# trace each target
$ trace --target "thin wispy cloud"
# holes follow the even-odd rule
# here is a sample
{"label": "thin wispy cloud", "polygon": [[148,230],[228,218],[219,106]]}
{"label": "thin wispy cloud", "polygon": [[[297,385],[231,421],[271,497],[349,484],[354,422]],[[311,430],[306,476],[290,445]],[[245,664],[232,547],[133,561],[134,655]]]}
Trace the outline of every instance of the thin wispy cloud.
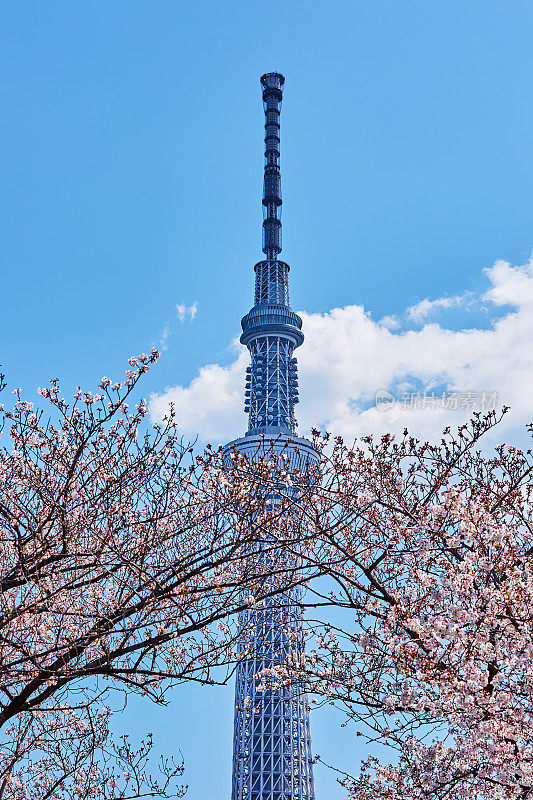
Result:
{"label": "thin wispy cloud", "polygon": [[198,305],[197,301],[193,301],[192,305],[188,306],[184,304],[176,304],[176,312],[177,318],[182,325],[187,321],[192,322],[195,318],[197,314],[198,309]]}
{"label": "thin wispy cloud", "polygon": [[196,317],[198,310],[198,304],[195,300],[190,306],[180,303],[175,306],[175,319],[171,322],[167,320],[164,325],[162,330],[157,340],[152,344],[161,352],[168,350],[168,341],[176,330],[176,323],[179,322],[181,326],[187,322],[192,323]]}
{"label": "thin wispy cloud", "polygon": [[444,296],[432,300],[425,298],[417,303],[407,308],[403,314],[397,315],[387,315],[380,320],[379,324],[390,330],[397,330],[410,323],[417,325],[421,325],[431,318],[436,316],[440,312],[461,308],[470,309],[479,304],[480,298],[475,298],[472,292],[466,292],[455,296]]}
{"label": "thin wispy cloud", "polygon": [[169,322],[167,321],[164,326],[158,341],[158,348],[161,352],[166,351],[168,347],[167,341],[170,335],[171,331],[171,327]]}
{"label": "thin wispy cloud", "polygon": [[[370,432],[401,431],[406,425],[416,435],[434,438],[448,425],[461,424],[475,408],[472,398],[497,397],[497,405],[511,405],[511,411],[499,433],[522,430],[533,417],[533,259],[521,267],[500,260],[484,271],[488,285],[484,292],[439,298],[412,306],[396,317],[375,322],[363,306],[353,305],[334,309],[322,314],[302,314],[306,341],[298,352],[301,404],[296,408],[302,435],[316,425],[349,438]],[[242,434],[246,424],[243,408],[244,375],[249,356],[243,347],[229,366],[205,365],[190,384],[169,387],[151,398],[151,412],[154,419],[160,419],[173,402],[179,425],[185,435],[219,443]],[[444,326],[441,315],[461,305],[467,315],[470,309],[476,309],[476,323],[483,303],[488,311],[484,327],[468,326],[468,317],[460,329]],[[449,403],[433,403],[423,407],[398,401],[406,394],[435,390],[441,393],[457,393],[465,402],[454,407]],[[389,394],[396,400],[383,411],[375,402],[379,392]],[[435,311],[441,312],[440,325],[430,319]],[[403,320],[400,327],[395,320]]]}
{"label": "thin wispy cloud", "polygon": [[465,294],[454,296],[447,296],[431,300],[426,298],[414,305],[409,307],[406,312],[406,316],[409,321],[419,324],[423,323],[427,319],[438,311],[447,310],[460,307],[464,305],[469,295]]}

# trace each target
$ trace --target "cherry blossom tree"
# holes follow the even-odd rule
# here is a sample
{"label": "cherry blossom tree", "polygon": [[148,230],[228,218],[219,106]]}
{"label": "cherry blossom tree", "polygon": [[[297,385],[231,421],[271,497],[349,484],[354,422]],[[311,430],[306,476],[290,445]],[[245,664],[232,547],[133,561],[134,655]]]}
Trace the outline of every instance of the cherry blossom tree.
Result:
{"label": "cherry blossom tree", "polygon": [[[0,464],[0,800],[59,800],[63,798],[125,798],[176,795],[182,765],[164,761],[154,774],[149,771],[151,739],[136,748],[127,741],[113,744],[108,725],[110,708],[117,706],[116,691],[137,692],[160,703],[168,689],[182,681],[225,682],[232,672],[237,644],[237,614],[265,597],[282,591],[299,578],[279,542],[293,530],[279,522],[283,508],[271,509],[261,488],[269,471],[268,464],[252,469],[236,455],[230,470],[221,451],[209,449],[198,456],[179,438],[172,412],[162,425],[149,428],[146,400],[133,401],[138,382],[159,355],[155,352],[132,359],[122,382],[103,378],[95,394],[78,389],[72,402],[65,401],[56,380],[39,392],[49,411],[38,410],[16,390],[13,408],[3,409]],[[270,545],[277,559],[264,559]]]}
{"label": "cherry blossom tree", "polygon": [[315,437],[323,460],[309,475],[291,471],[276,447],[254,460],[208,448],[198,456],[179,438],[172,412],[162,426],[148,427],[146,400],[133,400],[140,378],[157,358],[156,351],[132,360],[123,382],[102,381],[95,395],[78,389],[72,403],[62,398],[57,380],[39,392],[49,411],[38,411],[16,391],[13,408],[4,410],[0,460],[0,800],[50,800],[179,796],[183,764],[170,761],[153,764],[151,739],[114,741],[109,731],[111,709],[119,707],[117,692],[135,692],[161,703],[167,690],[180,682],[225,683],[254,640],[238,622],[270,596],[289,597],[295,584],[307,586],[302,603],[307,617],[307,652],[295,642],[294,656],[258,676],[266,692],[280,684],[296,683],[309,692],[312,705],[333,702],[368,740],[390,750],[392,758],[372,756],[342,781],[353,800],[445,800],[525,800],[533,795],[533,586],[532,455],[503,445],[487,456],[482,439],[499,422],[495,414],[475,418],[454,435],[448,430],[438,445],[423,443],[409,436],[366,438],[349,447],[343,440]]}
{"label": "cherry blossom tree", "polygon": [[263,673],[264,688],[297,682],[314,694],[312,704],[333,703],[346,713],[344,725],[353,723],[381,754],[390,747],[390,757],[378,759],[375,748],[358,773],[341,779],[353,800],[496,799],[533,797],[533,582],[532,455],[504,445],[488,456],[481,452],[483,437],[498,421],[493,413],[460,428],[454,437],[448,429],[439,445],[424,444],[408,436],[364,439],[351,448],[338,438],[329,452],[323,439],[322,479],[314,496],[301,506],[314,543],[304,554],[313,568],[328,573],[328,580],[308,584],[307,600],[309,623],[307,654]]}

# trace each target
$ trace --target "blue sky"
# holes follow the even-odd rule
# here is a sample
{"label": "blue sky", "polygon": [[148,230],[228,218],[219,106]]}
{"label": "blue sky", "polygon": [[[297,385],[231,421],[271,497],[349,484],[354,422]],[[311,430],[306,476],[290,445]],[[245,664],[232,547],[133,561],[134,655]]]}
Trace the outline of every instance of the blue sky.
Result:
{"label": "blue sky", "polygon": [[[51,375],[60,377],[66,390],[122,373],[127,356],[165,340],[164,356],[145,384],[155,407],[176,396],[185,432],[220,441],[245,429],[240,398],[245,361],[232,344],[252,297],[252,266],[260,256],[263,115],[258,85],[259,74],[276,68],[287,76],[282,122],[284,258],[291,264],[292,306],[303,311],[309,345],[302,350],[302,426],[318,423],[351,434],[405,423],[405,409],[379,416],[371,404],[375,391],[443,387],[455,392],[494,391],[517,411],[507,435],[520,438],[531,405],[533,289],[531,202],[533,103],[532,3],[528,2],[394,0],[311,2],[200,2],[53,1],[2,4],[0,32],[0,86],[4,122],[0,135],[3,184],[0,213],[2,273],[1,360],[11,386],[22,386],[29,400]],[[186,753],[191,799],[228,797],[232,692],[180,691],[162,716],[135,704],[124,725],[135,728],[145,722]],[[318,712],[312,724],[317,751],[341,754],[344,766],[355,766],[350,735]],[[445,416],[431,409],[410,416],[425,433],[438,431]],[[341,797],[332,778],[318,773],[318,797]],[[209,771],[202,765],[202,747],[209,741]],[[175,311],[198,304],[195,315]]]}

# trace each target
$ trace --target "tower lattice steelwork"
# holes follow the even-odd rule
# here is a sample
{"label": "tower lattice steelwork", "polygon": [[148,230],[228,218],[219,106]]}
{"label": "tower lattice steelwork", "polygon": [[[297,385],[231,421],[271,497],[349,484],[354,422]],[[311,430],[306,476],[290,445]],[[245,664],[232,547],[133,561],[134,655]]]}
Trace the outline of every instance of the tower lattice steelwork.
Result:
{"label": "tower lattice steelwork", "polygon": [[[242,320],[241,344],[248,346],[252,363],[246,370],[245,411],[250,415],[247,435],[227,445],[227,452],[234,448],[252,458],[273,450],[289,457],[292,467],[302,469],[317,462],[318,456],[310,442],[296,435],[295,405],[298,401],[297,363],[293,352],[303,341],[301,318],[290,308],[288,282],[289,265],[278,259],[281,248],[281,185],[279,161],[280,112],[284,77],[276,72],[261,76],[265,114],[265,140],[263,250],[266,258],[255,265],[255,300],[253,308]],[[284,688],[260,692],[256,675],[264,668],[284,661],[288,653],[295,654],[303,647],[299,589],[287,595],[271,600],[259,610],[250,610],[241,615],[241,624],[254,631],[253,656],[239,663],[237,668],[233,763],[232,800],[314,800],[314,792],[308,706],[305,694],[296,688]],[[245,710],[246,699],[255,711]]]}

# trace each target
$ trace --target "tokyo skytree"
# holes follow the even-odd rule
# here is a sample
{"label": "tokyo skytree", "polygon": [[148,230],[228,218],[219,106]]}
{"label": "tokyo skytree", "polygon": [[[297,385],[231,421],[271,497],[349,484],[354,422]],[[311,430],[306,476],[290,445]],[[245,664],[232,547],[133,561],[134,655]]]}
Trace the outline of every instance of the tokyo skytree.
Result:
{"label": "tokyo skytree", "polygon": [[[318,463],[318,454],[310,442],[296,435],[295,405],[298,401],[297,361],[293,351],[303,343],[302,320],[289,306],[288,264],[278,259],[281,249],[280,109],[285,78],[274,72],[261,76],[262,93],[265,113],[265,153],[263,207],[263,259],[255,265],[255,297],[253,307],[242,320],[241,342],[250,351],[251,363],[246,372],[245,407],[249,420],[245,436],[228,444],[225,449],[227,453],[235,449],[253,459],[267,452],[284,453],[292,468],[305,469]],[[268,599],[260,609],[251,609],[241,614],[240,623],[255,632],[250,656],[237,664],[236,675],[232,791],[232,800],[314,800],[314,789],[308,703],[305,694],[298,688],[286,687],[259,692],[257,674],[263,669],[283,662],[289,653],[297,655],[303,644],[299,587],[280,598]]]}

